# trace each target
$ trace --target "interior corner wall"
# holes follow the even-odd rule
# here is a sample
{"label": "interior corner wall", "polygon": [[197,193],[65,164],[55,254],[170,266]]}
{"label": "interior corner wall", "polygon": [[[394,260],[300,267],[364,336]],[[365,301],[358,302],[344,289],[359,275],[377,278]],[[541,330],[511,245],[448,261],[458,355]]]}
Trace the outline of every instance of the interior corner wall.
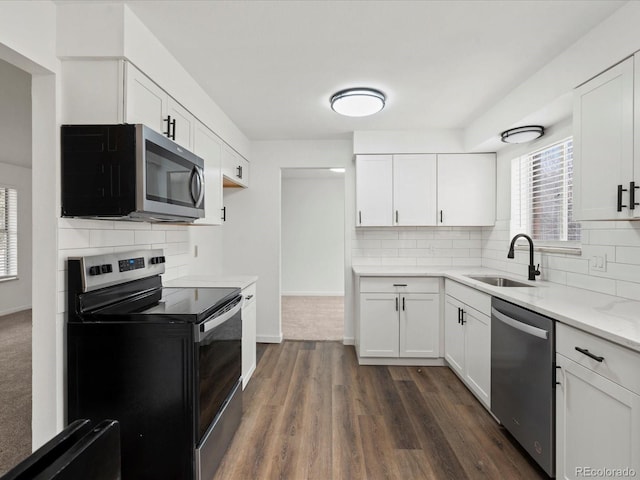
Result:
{"label": "interior corner wall", "polygon": [[344,295],[344,211],[345,185],[344,175],[333,174],[334,177],[295,178],[283,177],[281,202],[282,210],[282,295],[299,295],[338,296]]}
{"label": "interior corner wall", "polygon": [[[257,342],[282,342],[280,297],[281,289],[281,254],[280,250],[281,230],[281,168],[346,167],[347,185],[353,180],[352,140],[321,141],[261,141],[252,143],[251,176],[249,188],[225,192],[225,205],[227,209],[227,221],[224,226],[223,245],[223,274],[234,274],[257,275]],[[345,281],[345,339],[353,336],[351,308],[349,304],[352,286],[350,281]],[[345,207],[345,231],[349,232],[354,228],[353,195],[347,189]],[[345,236],[345,280],[352,278],[350,257],[350,235]]]}

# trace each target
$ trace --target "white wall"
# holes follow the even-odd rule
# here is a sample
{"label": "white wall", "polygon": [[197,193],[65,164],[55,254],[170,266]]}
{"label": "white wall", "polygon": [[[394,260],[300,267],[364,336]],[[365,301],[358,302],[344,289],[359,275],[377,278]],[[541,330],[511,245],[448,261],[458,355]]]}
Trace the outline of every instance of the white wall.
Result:
{"label": "white wall", "polygon": [[24,71],[4,61],[0,61],[0,83],[2,87],[2,95],[0,95],[0,116],[3,127],[0,131],[0,168],[0,185],[17,188],[18,193],[18,279],[0,283],[0,315],[31,308],[32,257],[31,196],[32,192],[31,185],[31,75]]}
{"label": "white wall", "polygon": [[[354,184],[352,142],[348,140],[328,141],[274,141],[254,142],[251,146],[252,155],[250,187],[244,190],[225,191],[225,205],[227,209],[228,219],[224,226],[223,245],[224,256],[223,265],[224,273],[258,275],[257,314],[257,339],[263,342],[280,342],[282,338],[280,300],[281,274],[280,270],[281,260],[280,244],[281,236],[281,168],[346,167],[346,184]],[[347,190],[345,200],[345,230],[350,231],[354,226],[354,200],[352,191]],[[345,338],[353,338],[351,307],[347,304],[345,308]],[[352,278],[350,260],[345,260],[345,278]],[[344,256],[350,256],[349,234]],[[349,298],[352,286],[348,281],[345,294]]]}
{"label": "white wall", "polygon": [[282,216],[282,295],[331,295],[340,296],[344,294],[344,204],[345,188],[344,175],[332,173],[333,177],[296,178],[293,172],[294,178],[283,175],[281,196]]}
{"label": "white wall", "polygon": [[[32,201],[31,181],[32,169],[24,167],[0,163],[0,185],[16,188],[18,192],[18,279],[0,282],[0,315],[6,314],[30,308],[32,303],[32,232],[31,219]],[[0,74],[0,84],[2,79]]]}

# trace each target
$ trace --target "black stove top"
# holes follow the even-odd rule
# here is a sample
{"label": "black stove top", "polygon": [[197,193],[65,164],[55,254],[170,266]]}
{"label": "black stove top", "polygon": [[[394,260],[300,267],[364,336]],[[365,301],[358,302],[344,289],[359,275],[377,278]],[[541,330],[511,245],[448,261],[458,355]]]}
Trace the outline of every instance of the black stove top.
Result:
{"label": "black stove top", "polygon": [[104,321],[113,320],[142,321],[167,321],[199,323],[240,295],[240,289],[236,288],[163,288],[149,293],[141,300],[138,296],[97,310],[91,313],[91,317]]}

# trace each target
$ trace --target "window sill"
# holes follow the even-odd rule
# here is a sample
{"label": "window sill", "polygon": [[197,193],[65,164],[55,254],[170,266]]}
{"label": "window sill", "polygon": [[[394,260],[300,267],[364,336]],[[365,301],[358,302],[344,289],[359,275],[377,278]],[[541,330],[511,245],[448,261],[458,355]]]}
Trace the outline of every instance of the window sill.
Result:
{"label": "window sill", "polygon": [[19,280],[19,277],[17,276],[10,276],[12,277],[8,277],[0,278],[0,283],[17,280]]}
{"label": "window sill", "polygon": [[[534,245],[534,251],[538,252],[563,254],[581,256],[582,254],[582,250],[581,246],[573,246],[569,247],[550,245]],[[515,249],[528,251],[530,247],[526,244],[520,245],[516,244]]]}

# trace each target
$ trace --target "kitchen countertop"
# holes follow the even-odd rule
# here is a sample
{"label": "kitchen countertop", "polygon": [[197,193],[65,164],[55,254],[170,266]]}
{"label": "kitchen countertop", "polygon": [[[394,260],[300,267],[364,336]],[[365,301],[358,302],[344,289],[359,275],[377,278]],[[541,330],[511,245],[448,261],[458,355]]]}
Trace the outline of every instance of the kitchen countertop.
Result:
{"label": "kitchen countertop", "polygon": [[177,278],[163,283],[164,286],[169,287],[200,287],[204,288],[209,287],[233,287],[243,289],[258,281],[258,276],[237,275],[229,276],[190,275]]}
{"label": "kitchen countertop", "polygon": [[[445,277],[497,297],[550,317],[560,322],[590,333],[631,349],[640,352],[640,302],[628,299],[543,281],[527,281],[526,277],[482,267],[415,267],[355,266],[352,270],[356,276],[430,276]],[[496,287],[470,278],[466,275],[497,275],[530,284],[533,287]]]}

